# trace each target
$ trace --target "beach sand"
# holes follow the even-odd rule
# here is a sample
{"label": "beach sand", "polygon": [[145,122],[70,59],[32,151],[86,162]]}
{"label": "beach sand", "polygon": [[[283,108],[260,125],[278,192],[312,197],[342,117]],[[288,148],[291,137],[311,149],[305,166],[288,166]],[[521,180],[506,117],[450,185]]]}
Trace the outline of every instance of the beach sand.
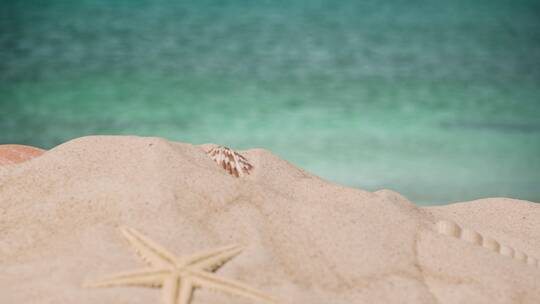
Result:
{"label": "beach sand", "polygon": [[42,155],[46,151],[39,148],[30,146],[9,144],[10,145],[0,145],[0,166],[3,165],[15,164],[19,163],[24,162],[38,156]]}
{"label": "beach sand", "polygon": [[[216,277],[239,281],[282,303],[540,303],[540,269],[536,258],[540,258],[540,204],[505,198],[492,198],[437,207],[418,207],[399,194],[389,190],[370,192],[329,183],[261,149],[238,151],[253,167],[249,173],[239,177],[232,176],[207,155],[213,144],[198,146],[155,138],[109,136],[93,136],[72,140],[23,163],[0,167],[0,303],[166,303],[160,299],[167,289],[135,287],[87,288],[82,285],[116,273],[149,267],[133,250],[133,242],[126,241],[125,228],[134,229],[180,258],[233,243],[245,248],[214,273]],[[238,292],[225,292],[203,286],[194,292],[190,303],[259,303]],[[156,254],[142,250],[141,256]]]}

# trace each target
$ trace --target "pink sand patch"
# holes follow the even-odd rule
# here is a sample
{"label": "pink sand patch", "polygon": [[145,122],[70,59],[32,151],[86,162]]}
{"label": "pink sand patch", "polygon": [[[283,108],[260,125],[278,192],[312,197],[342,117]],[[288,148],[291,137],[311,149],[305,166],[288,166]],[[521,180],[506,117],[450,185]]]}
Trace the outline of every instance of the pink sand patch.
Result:
{"label": "pink sand patch", "polygon": [[45,152],[45,150],[38,148],[30,146],[10,144],[5,145],[0,145],[0,165],[6,165],[20,163],[24,162],[41,155]]}

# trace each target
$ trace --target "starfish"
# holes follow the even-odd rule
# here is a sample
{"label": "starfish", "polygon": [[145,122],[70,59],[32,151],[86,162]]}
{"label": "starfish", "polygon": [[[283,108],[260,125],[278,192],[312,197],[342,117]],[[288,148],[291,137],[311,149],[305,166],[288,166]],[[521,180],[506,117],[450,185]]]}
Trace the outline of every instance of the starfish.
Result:
{"label": "starfish", "polygon": [[104,287],[130,286],[161,287],[163,304],[186,304],[191,303],[192,294],[196,288],[203,287],[228,293],[233,295],[242,296],[263,303],[277,303],[273,299],[254,289],[238,281],[222,278],[213,273],[228,261],[239,254],[243,248],[236,245],[228,246],[206,251],[186,257],[177,257],[159,245],[135,230],[130,228],[121,228],[121,232],[143,260],[149,267],[127,272],[119,273],[95,282],[84,284],[85,287],[99,288]]}

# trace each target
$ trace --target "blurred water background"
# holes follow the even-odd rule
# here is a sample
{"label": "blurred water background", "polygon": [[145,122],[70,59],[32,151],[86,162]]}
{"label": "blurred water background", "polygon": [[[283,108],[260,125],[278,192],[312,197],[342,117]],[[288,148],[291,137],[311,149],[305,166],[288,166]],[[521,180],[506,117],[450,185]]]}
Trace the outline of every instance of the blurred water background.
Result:
{"label": "blurred water background", "polygon": [[171,140],[195,143],[215,142],[239,149],[262,147],[330,181],[370,190],[391,188],[419,204],[440,204],[498,195],[540,202],[540,3],[536,1],[411,0],[407,1],[196,1],[104,0],[52,1],[1,1],[0,16],[0,143],[17,143],[49,148],[73,138],[91,134],[128,134],[165,137]]}

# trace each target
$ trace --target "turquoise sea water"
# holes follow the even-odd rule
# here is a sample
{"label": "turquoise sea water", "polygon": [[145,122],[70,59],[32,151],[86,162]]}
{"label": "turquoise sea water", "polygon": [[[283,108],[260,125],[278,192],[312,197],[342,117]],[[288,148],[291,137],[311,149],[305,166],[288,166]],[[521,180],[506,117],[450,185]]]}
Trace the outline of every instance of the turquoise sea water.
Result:
{"label": "turquoise sea water", "polygon": [[0,143],[20,143],[50,148],[69,139],[90,134],[130,134],[166,137],[172,140],[196,143],[214,142],[240,149],[260,146],[320,176],[339,183],[370,190],[392,188],[420,204],[438,204],[490,196],[506,196],[540,202],[540,20],[539,1],[213,1],[92,1],[48,1],[4,2],[0,11]]}

